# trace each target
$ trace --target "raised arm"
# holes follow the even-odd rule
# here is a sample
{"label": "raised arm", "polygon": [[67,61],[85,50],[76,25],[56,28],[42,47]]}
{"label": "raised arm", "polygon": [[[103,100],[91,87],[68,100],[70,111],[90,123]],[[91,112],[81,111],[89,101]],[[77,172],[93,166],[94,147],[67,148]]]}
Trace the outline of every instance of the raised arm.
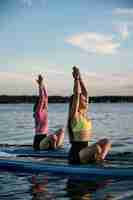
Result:
{"label": "raised arm", "polygon": [[45,105],[46,109],[48,106],[48,96],[46,88],[43,82],[43,78],[40,74],[38,77],[37,84],[38,82],[39,94],[39,101],[37,107],[36,112],[39,112],[43,110]]}
{"label": "raised arm", "polygon": [[71,118],[73,118],[77,116],[79,107],[80,95],[81,91],[79,79],[79,75],[75,73],[74,69],[73,72],[74,83],[73,94],[73,99],[72,103],[71,112],[70,111]]}
{"label": "raised arm", "polygon": [[77,73],[79,76],[79,80],[81,89],[81,93],[87,98],[88,98],[88,94],[87,89],[82,78],[81,74],[79,70],[75,65],[73,68],[76,74]]}
{"label": "raised arm", "polygon": [[82,79],[81,74],[79,74],[79,80],[81,88],[81,91],[83,95],[87,98],[88,98],[88,93],[85,85]]}

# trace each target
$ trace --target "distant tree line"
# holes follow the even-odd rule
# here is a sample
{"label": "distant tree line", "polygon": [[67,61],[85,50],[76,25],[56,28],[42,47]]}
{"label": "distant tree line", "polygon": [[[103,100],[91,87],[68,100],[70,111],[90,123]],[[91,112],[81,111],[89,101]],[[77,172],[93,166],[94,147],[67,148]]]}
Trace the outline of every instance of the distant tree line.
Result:
{"label": "distant tree line", "polygon": [[[18,96],[14,95],[16,96],[1,95],[0,98],[0,103],[34,103],[36,101],[37,97],[38,96],[33,96],[35,95],[31,96],[24,95],[22,96]],[[49,103],[64,103],[69,102],[69,97],[55,96],[49,96]]]}
{"label": "distant tree line", "polygon": [[133,96],[93,96],[89,98],[89,102],[94,103],[109,103],[107,102],[112,103],[129,102],[133,102]]}
{"label": "distant tree line", "polygon": [[[112,103],[129,102],[133,102],[133,96],[93,96],[89,97],[89,102],[92,103]],[[34,103],[36,100],[37,96],[25,96],[27,95],[21,96],[15,96],[1,95],[0,98],[0,103]],[[69,102],[69,98],[71,97],[65,96],[67,97],[57,96],[49,96],[49,103],[65,103]]]}

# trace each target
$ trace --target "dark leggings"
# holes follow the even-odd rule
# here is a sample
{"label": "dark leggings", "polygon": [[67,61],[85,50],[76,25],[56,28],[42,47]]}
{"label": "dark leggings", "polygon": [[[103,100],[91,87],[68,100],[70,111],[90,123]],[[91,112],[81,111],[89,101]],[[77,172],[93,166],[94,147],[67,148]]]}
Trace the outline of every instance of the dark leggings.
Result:
{"label": "dark leggings", "polygon": [[82,149],[88,146],[88,141],[86,142],[73,142],[71,143],[71,147],[69,153],[68,159],[70,164],[80,164],[80,160],[79,153]]}
{"label": "dark leggings", "polygon": [[36,134],[34,137],[34,139],[33,146],[34,150],[40,150],[40,143],[42,140],[43,139],[48,136],[45,134],[39,134],[41,135],[37,134],[39,135]]}

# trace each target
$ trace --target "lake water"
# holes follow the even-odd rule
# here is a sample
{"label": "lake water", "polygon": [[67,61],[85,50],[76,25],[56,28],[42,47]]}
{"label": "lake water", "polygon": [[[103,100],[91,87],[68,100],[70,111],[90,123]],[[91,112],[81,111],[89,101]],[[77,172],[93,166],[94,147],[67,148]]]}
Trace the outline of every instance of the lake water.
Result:
{"label": "lake water", "polygon": [[[84,180],[76,179],[76,177],[60,176],[53,175],[49,174],[35,174],[13,173],[0,171],[0,200],[11,199],[9,200],[19,199],[26,200],[30,199],[35,200],[53,200],[57,199],[62,200],[76,200],[80,199],[85,200],[117,200],[121,199],[128,200],[133,199],[133,180],[107,179],[103,180],[97,179],[95,177],[88,180]],[[112,151],[133,151],[133,103],[111,104],[100,104],[90,104],[89,113],[93,123],[93,136],[92,143],[103,137],[109,137],[113,144]],[[32,104],[0,104],[0,134],[1,138],[0,143],[17,144],[31,144],[33,139],[34,131],[34,121],[32,115]],[[68,104],[49,104],[49,127],[50,133],[60,127],[66,127],[67,118]],[[65,144],[64,148],[67,149],[69,148],[68,136],[66,131],[65,138]]]}

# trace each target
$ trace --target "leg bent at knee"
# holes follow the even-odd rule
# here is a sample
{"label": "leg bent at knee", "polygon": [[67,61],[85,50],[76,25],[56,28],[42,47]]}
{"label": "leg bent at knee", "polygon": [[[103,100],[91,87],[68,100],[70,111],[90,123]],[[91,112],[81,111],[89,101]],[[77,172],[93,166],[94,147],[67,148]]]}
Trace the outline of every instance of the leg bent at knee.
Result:
{"label": "leg bent at knee", "polygon": [[111,143],[109,139],[105,138],[103,139],[102,139],[96,144],[100,145],[100,146],[102,149],[102,155],[101,156],[103,160],[104,160],[109,151],[110,151],[111,147]]}
{"label": "leg bent at knee", "polygon": [[64,142],[64,129],[59,129],[58,132],[56,132],[57,139],[56,144],[57,148],[59,148],[63,146]]}

